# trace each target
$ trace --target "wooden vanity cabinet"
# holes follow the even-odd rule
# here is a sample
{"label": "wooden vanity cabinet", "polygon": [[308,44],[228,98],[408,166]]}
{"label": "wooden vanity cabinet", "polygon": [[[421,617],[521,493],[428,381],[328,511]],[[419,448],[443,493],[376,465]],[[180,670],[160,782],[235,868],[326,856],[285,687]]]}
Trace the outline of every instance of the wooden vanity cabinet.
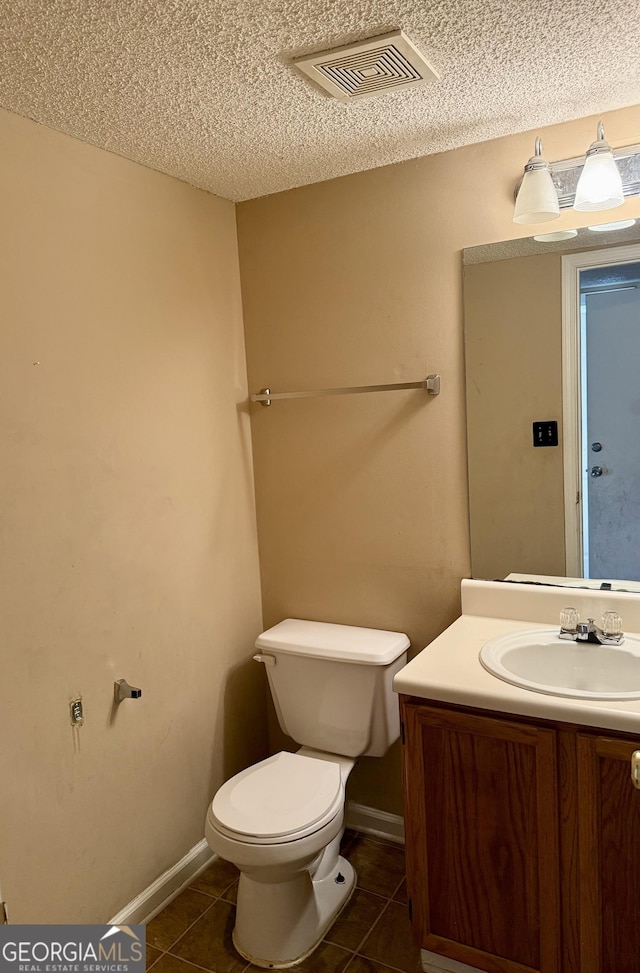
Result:
{"label": "wooden vanity cabinet", "polygon": [[633,787],[630,774],[631,755],[640,743],[624,735],[606,734],[533,720],[437,704],[402,695],[406,852],[409,893],[415,939],[422,948],[490,973],[638,973],[640,969],[640,792]]}
{"label": "wooden vanity cabinet", "polygon": [[577,734],[577,760],[578,868],[580,929],[579,973],[638,973],[640,969],[640,791],[633,787],[630,772],[632,754],[640,747],[640,732],[636,741],[612,735],[603,736],[582,732]]}

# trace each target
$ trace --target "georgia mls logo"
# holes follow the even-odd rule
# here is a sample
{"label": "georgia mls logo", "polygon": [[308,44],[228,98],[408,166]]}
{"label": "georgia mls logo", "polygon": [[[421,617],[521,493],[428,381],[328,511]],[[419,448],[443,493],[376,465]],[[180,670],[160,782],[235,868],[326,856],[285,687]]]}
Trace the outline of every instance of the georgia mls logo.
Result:
{"label": "georgia mls logo", "polygon": [[120,932],[121,932],[129,936],[134,940],[139,942],[140,940],[138,935],[133,930],[132,926],[120,926],[112,925],[102,937],[100,941],[102,941]]}
{"label": "georgia mls logo", "polygon": [[100,925],[0,925],[0,973],[145,973],[145,927],[141,925],[108,926]]}

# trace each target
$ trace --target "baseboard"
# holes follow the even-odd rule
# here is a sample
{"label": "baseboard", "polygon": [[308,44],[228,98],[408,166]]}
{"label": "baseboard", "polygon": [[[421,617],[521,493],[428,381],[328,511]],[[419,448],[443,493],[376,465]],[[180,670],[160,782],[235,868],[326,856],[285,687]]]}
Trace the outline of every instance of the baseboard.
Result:
{"label": "baseboard", "polygon": [[356,831],[361,832],[385,839],[400,844],[404,844],[404,817],[352,802],[348,802],[346,809],[346,827]]}
{"label": "baseboard", "polygon": [[[149,922],[203,871],[207,868],[216,857],[204,838],[178,862],[166,871],[122,909],[108,923],[113,925],[142,924]],[[402,817],[352,802],[348,802],[346,810],[346,826],[351,829],[385,839],[400,844],[404,844],[404,822]]]}
{"label": "baseboard", "polygon": [[161,911],[186,887],[203,871],[209,866],[216,856],[204,838],[195,846],[178,862],[162,874],[108,922],[113,925],[144,924],[148,922]]}

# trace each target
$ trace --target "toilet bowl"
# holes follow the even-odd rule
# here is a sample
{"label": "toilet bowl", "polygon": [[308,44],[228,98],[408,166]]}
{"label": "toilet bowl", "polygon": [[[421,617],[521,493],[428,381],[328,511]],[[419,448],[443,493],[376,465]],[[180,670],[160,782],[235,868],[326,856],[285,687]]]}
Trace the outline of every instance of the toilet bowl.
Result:
{"label": "toilet bowl", "polygon": [[302,747],[295,753],[283,751],[238,773],[218,789],[205,819],[205,837],[215,853],[239,867],[240,875],[233,940],[236,950],[254,965],[269,969],[285,969],[301,961],[315,949],[352,894],[356,878],[352,865],[339,854],[344,825],[346,780],[359,755],[382,756],[399,736],[398,705],[392,689],[393,676],[405,664],[409,642],[406,634],[294,619],[287,619],[257,637],[255,659],[264,666],[281,728]]}
{"label": "toilet bowl", "polygon": [[354,761],[302,749],[296,753],[281,752],[236,775],[219,790],[206,815],[205,834],[210,847],[222,858],[235,864],[240,871],[236,924],[233,935],[235,949],[253,964],[269,968],[285,968],[309,956],[349,899],[355,885],[355,870],[338,852],[344,828],[344,784]]}

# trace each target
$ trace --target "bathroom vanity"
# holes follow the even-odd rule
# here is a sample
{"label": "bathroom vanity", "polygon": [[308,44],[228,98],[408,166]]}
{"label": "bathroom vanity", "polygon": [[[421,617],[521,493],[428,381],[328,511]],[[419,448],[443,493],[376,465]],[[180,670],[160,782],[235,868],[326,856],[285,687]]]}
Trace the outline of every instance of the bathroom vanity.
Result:
{"label": "bathroom vanity", "polygon": [[614,607],[623,618],[626,631],[640,631],[640,598],[636,595],[577,591],[464,581],[462,616],[396,676],[395,689],[399,692],[403,738],[407,874],[413,926],[425,966],[462,971],[467,967],[498,973],[637,973],[640,968],[640,792],[632,779],[632,758],[640,748],[640,698],[618,700],[562,697],[520,688],[498,679],[481,666],[478,653],[488,640],[525,629],[548,629],[566,603],[574,605],[587,617]]}

